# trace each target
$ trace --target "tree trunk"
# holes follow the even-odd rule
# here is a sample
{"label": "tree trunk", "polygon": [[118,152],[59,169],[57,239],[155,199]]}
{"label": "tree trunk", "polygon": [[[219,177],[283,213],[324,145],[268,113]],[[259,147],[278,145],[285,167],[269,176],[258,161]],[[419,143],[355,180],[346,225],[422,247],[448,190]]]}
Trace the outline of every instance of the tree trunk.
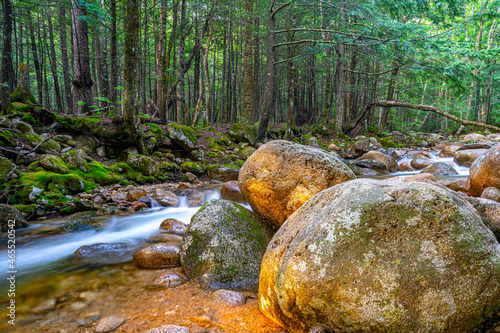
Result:
{"label": "tree trunk", "polygon": [[[392,64],[393,68],[391,71],[391,78],[389,82],[387,97],[387,100],[390,101],[394,99],[394,94],[396,79],[399,69],[395,60],[394,60]],[[376,129],[375,134],[379,134],[383,132],[385,129],[387,125],[387,121],[390,107],[385,107],[383,110],[381,119],[379,127]]]}
{"label": "tree trunk", "polygon": [[245,0],[245,9],[244,32],[244,47],[243,70],[243,93],[242,116],[242,122],[251,123],[252,119],[252,113],[253,109],[252,105],[253,97],[253,62],[252,55],[253,51],[252,32],[253,4],[253,0]]}
{"label": "tree trunk", "polygon": [[260,52],[259,29],[259,17],[255,14],[254,27],[254,46],[253,44],[254,52],[254,57],[253,61],[254,65],[253,76],[253,95],[252,106],[253,104],[252,111],[252,123],[257,122],[259,117],[260,103],[260,86],[259,82],[260,76]]}
{"label": "tree trunk", "polygon": [[143,138],[143,133],[139,115],[139,111],[138,107],[139,97],[138,81],[139,55],[140,9],[140,0],[127,0],[126,4],[125,35],[124,73],[124,102],[123,107],[124,121],[124,125],[133,143],[137,144],[140,154],[147,154]]}
{"label": "tree trunk", "polygon": [[53,77],[56,103],[58,112],[63,113],[63,108],[59,82],[57,75],[56,55],[55,50],[54,35],[52,21],[51,9],[47,6],[48,25],[50,44],[50,61],[51,69]]}
{"label": "tree trunk", "polygon": [[337,55],[337,67],[336,74],[337,78],[336,91],[336,121],[335,121],[337,132],[341,134],[345,119],[346,107],[346,93],[345,70],[345,44],[339,44],[336,49]]}
{"label": "tree trunk", "polygon": [[168,65],[166,62],[166,50],[165,46],[166,38],[166,21],[167,15],[166,0],[161,0],[161,3],[159,37],[157,48],[156,60],[157,62],[157,97],[158,115],[161,120],[165,121],[166,119],[165,97],[166,71]]}
{"label": "tree trunk", "polygon": [[178,123],[182,123],[183,116],[186,112],[185,95],[184,83],[185,71],[184,67],[185,65],[184,52],[185,54],[185,44],[186,26],[185,22],[186,14],[186,0],[181,0],[181,14],[180,31],[180,35],[178,59],[178,69],[179,81],[177,87],[177,99],[178,97],[177,106],[177,115],[176,120]]}
{"label": "tree trunk", "polygon": [[70,113],[72,113],[72,103],[71,80],[70,75],[66,35],[66,17],[65,6],[59,6],[59,31],[61,55],[61,59],[63,72],[64,84],[64,90],[66,105],[66,110]]}
{"label": "tree trunk", "polygon": [[12,17],[13,13],[12,8],[12,4],[10,0],[2,0],[3,4],[4,19],[3,26],[3,39],[2,60],[0,76],[0,102],[3,110],[7,110],[8,106],[8,96],[16,89],[15,75],[12,63]]}
{"label": "tree trunk", "polygon": [[109,1],[111,21],[110,22],[110,68],[109,87],[110,91],[109,98],[113,107],[117,108],[117,96],[118,74],[118,70],[117,41],[117,21],[116,4],[116,0],[111,0]]}
{"label": "tree trunk", "polygon": [[34,31],[33,22],[30,12],[28,15],[28,22],[30,33],[31,46],[33,55],[33,59],[35,68],[37,85],[37,90],[38,94],[37,98],[40,103],[43,103],[43,93],[42,76],[42,72],[40,67],[40,63],[39,59],[35,36]]}
{"label": "tree trunk", "polygon": [[73,33],[73,112],[75,115],[84,114],[88,114],[90,111],[90,107],[93,103],[92,90],[93,82],[91,78],[90,67],[90,63],[87,22],[80,17],[87,15],[85,6],[78,0],[71,0],[72,5],[71,10]]}

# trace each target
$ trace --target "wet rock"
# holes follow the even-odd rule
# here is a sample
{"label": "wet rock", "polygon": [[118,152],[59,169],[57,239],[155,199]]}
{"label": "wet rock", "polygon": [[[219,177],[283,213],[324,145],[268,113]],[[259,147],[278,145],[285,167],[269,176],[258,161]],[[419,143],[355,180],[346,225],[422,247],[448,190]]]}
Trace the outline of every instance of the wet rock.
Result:
{"label": "wet rock", "polygon": [[130,204],[133,210],[136,211],[140,210],[141,209],[147,209],[148,207],[148,205],[146,203],[138,201],[135,201]]}
{"label": "wet rock", "polygon": [[258,212],[272,222],[275,226],[280,226],[292,213],[313,196],[324,189],[339,183],[355,178],[354,173],[339,159],[318,149],[286,141],[279,140],[268,142],[256,151],[245,163],[240,170],[239,187],[243,195],[254,211]]}
{"label": "wet rock", "polygon": [[429,173],[435,176],[458,175],[458,172],[452,167],[448,164],[443,162],[435,162],[422,170],[421,173]]}
{"label": "wet rock", "polygon": [[481,193],[481,198],[489,199],[498,202],[500,202],[500,189],[493,187],[488,187],[484,189],[482,195]]}
{"label": "wet rock", "polygon": [[482,154],[487,150],[483,149],[470,149],[468,150],[460,150],[455,153],[454,158],[454,162],[462,166],[471,167],[472,163]]}
{"label": "wet rock", "polygon": [[467,135],[460,141],[464,142],[473,141],[488,141],[488,139],[483,135],[476,133],[472,133]]}
{"label": "wet rock", "polygon": [[42,167],[48,171],[50,171],[61,174],[65,174],[69,173],[69,169],[61,158],[57,156],[49,154],[44,154],[46,155],[42,155],[39,159],[39,162]]}
{"label": "wet rock", "polygon": [[116,203],[123,203],[127,201],[128,201],[128,196],[126,192],[116,192],[111,196],[111,200]]}
{"label": "wet rock", "polygon": [[[379,174],[387,174],[391,173],[388,170],[386,165],[380,162],[373,160],[365,159],[363,160],[359,160],[354,162],[354,166],[355,165],[363,169],[371,169],[375,171]],[[361,172],[357,173],[361,175]]]}
{"label": "wet rock", "polygon": [[364,154],[356,160],[359,160],[357,161],[366,160],[373,160],[381,163],[385,165],[389,173],[391,173],[395,171],[397,166],[397,163],[395,159],[382,153],[375,151],[371,151],[369,152]]}
{"label": "wet rock", "polygon": [[382,147],[376,138],[368,138],[364,136],[356,136],[346,148],[346,155],[348,159],[352,159],[357,158],[370,151],[375,150]]}
{"label": "wet rock", "polygon": [[123,243],[97,243],[95,244],[82,246],[75,251],[74,255],[94,264],[112,264],[130,261],[132,259],[134,252],[138,250],[139,244]]}
{"label": "wet rock", "polygon": [[444,185],[448,188],[454,191],[459,192],[466,192],[466,184],[467,180],[465,179],[461,179],[453,181],[452,181]]}
{"label": "wet rock", "polygon": [[484,149],[489,149],[496,145],[498,143],[496,142],[480,142],[476,143],[466,144],[459,148],[459,150],[465,150]]}
{"label": "wet rock", "polygon": [[239,172],[237,169],[228,167],[221,165],[220,166],[210,167],[208,168],[207,173],[210,178],[214,180],[222,182],[226,182],[234,180],[238,180]]}
{"label": "wet rock", "polygon": [[0,182],[3,183],[7,182],[14,174],[17,170],[17,166],[8,159],[3,156],[0,156]]}
{"label": "wet rock", "polygon": [[163,206],[170,207],[168,206],[177,207],[179,202],[178,197],[176,194],[171,191],[169,191],[161,189],[155,189],[153,192],[153,196],[157,202]]}
{"label": "wet rock", "polygon": [[169,243],[158,243],[146,247],[136,252],[133,257],[134,260],[139,266],[149,268],[155,268],[174,267],[180,265],[180,249],[177,244]]}
{"label": "wet rock", "polygon": [[183,176],[181,180],[183,182],[195,183],[199,181],[198,177],[192,173],[190,172],[186,172]]}
{"label": "wet rock", "polygon": [[421,174],[412,175],[405,178],[405,181],[408,182],[418,182],[422,180],[422,179],[426,179],[432,181],[432,182],[436,182],[436,178],[430,173],[419,173]]}
{"label": "wet rock", "polygon": [[428,142],[429,146],[437,146],[437,145],[445,140],[445,137],[439,134],[433,133],[431,133],[426,136],[426,141]]}
{"label": "wet rock", "polygon": [[416,155],[411,161],[411,165],[414,169],[419,170],[424,168],[432,164],[434,161],[431,159],[421,155]]}
{"label": "wet rock", "polygon": [[140,197],[137,201],[145,203],[150,209],[152,207],[151,198],[150,198],[146,196],[141,196],[143,197]]}
{"label": "wet rock", "polygon": [[479,214],[483,222],[493,233],[496,237],[499,242],[500,240],[500,203],[489,199],[472,197],[468,197],[467,200],[472,204]]}
{"label": "wet rock", "polygon": [[184,283],[185,279],[180,276],[176,273],[172,271],[167,271],[169,272],[164,272],[155,277],[146,287],[147,290],[158,290],[172,288],[176,287]]}
{"label": "wet rock", "polygon": [[205,200],[205,196],[203,192],[197,191],[192,192],[187,198],[187,202],[189,207],[201,207],[203,204]]}
{"label": "wet rock", "polygon": [[15,229],[27,227],[27,223],[22,215],[19,210],[12,206],[4,204],[0,204],[0,222],[1,232],[7,231],[11,226]]}
{"label": "wet rock", "polygon": [[142,189],[131,189],[129,190],[128,191],[128,199],[131,201],[137,201],[142,197],[146,196],[146,192]]}
{"label": "wet rock", "polygon": [[452,145],[445,147],[439,152],[438,156],[442,158],[453,157],[455,153],[459,150],[461,146],[455,145]]}
{"label": "wet rock", "polygon": [[492,133],[494,134],[489,134],[485,137],[487,137],[487,139],[495,141],[499,141],[500,139],[500,133]]}
{"label": "wet rock", "polygon": [[239,142],[244,142],[248,143],[253,146],[255,145],[257,138],[257,134],[254,127],[249,125],[243,124],[233,124],[230,129],[229,134],[232,138]]}
{"label": "wet rock", "polygon": [[103,227],[101,220],[96,220],[96,214],[92,212],[80,212],[67,217],[68,222],[65,223],[63,227],[64,230],[73,231],[101,230]]}
{"label": "wet rock", "polygon": [[197,146],[198,140],[192,127],[182,125],[175,123],[170,123],[167,127],[168,132],[170,137],[175,143],[179,145],[183,148],[188,151],[194,150]]}
{"label": "wet rock", "polygon": [[245,297],[242,293],[229,290],[221,289],[211,294],[210,299],[214,302],[221,305],[231,307],[236,307],[244,305],[246,301]]}
{"label": "wet rock", "polygon": [[116,329],[120,326],[126,321],[122,318],[118,316],[110,316],[108,317],[102,318],[94,329],[94,332],[99,333],[111,332],[112,331]]}
{"label": "wet rock", "polygon": [[181,256],[182,266],[190,280],[197,282],[210,289],[257,290],[261,262],[265,249],[274,232],[268,223],[255,213],[235,203],[225,200],[210,200],[193,216],[190,226],[183,239]]}
{"label": "wet rock", "polygon": [[183,326],[171,325],[165,325],[163,326],[148,330],[141,333],[190,333],[190,332],[189,328]]}
{"label": "wet rock", "polygon": [[246,202],[240,190],[236,181],[229,181],[224,184],[221,189],[221,198],[227,200],[242,203]]}
{"label": "wet rock", "polygon": [[411,165],[411,162],[409,161],[404,161],[400,163],[397,168],[397,171],[414,171],[414,169]]}
{"label": "wet rock", "polygon": [[469,176],[467,180],[467,193],[472,196],[480,196],[485,188],[492,187],[500,188],[500,143],[488,150],[475,160],[471,166],[469,172]]}
{"label": "wet rock", "polygon": [[148,239],[152,242],[161,243],[176,243],[180,245],[182,242],[182,236],[169,233],[165,232],[160,232],[162,233],[153,236]]}
{"label": "wet rock", "polygon": [[340,184],[321,192],[304,204],[278,231],[269,245],[262,263],[259,290],[260,309],[268,317],[291,333],[306,332],[318,325],[336,329],[340,332],[356,331],[366,327],[371,332],[469,332],[486,329],[500,319],[500,264],[500,248],[492,233],[483,223],[473,207],[464,199],[436,186],[416,182],[394,183],[360,179]]}
{"label": "wet rock", "polygon": [[179,235],[184,235],[188,228],[188,225],[174,218],[166,218],[161,224],[159,228],[167,231],[167,232]]}
{"label": "wet rock", "polygon": [[390,156],[397,160],[398,160],[405,156],[408,152],[406,149],[395,149],[391,148],[387,150],[389,151],[387,152],[391,155]]}
{"label": "wet rock", "polygon": [[51,311],[55,309],[57,302],[56,298],[52,298],[44,301],[35,307],[31,309],[31,313],[38,314],[39,314]]}

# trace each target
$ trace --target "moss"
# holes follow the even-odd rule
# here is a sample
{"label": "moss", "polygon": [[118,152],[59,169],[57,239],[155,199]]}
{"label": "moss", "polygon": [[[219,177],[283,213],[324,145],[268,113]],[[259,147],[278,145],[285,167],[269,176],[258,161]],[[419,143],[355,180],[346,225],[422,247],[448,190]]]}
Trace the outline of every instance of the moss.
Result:
{"label": "moss", "polygon": [[379,138],[378,141],[384,149],[385,148],[401,148],[401,146],[395,142],[394,141],[391,137],[387,137],[383,138]]}
{"label": "moss", "polygon": [[47,154],[49,155],[44,155],[39,159],[40,163],[46,170],[51,171],[56,173],[65,174],[69,173],[69,169],[66,165],[64,161],[58,156]]}
{"label": "moss", "polygon": [[101,185],[109,185],[114,184],[120,182],[121,177],[115,173],[108,167],[101,163],[96,161],[93,161],[86,164],[90,172],[86,173],[79,170],[74,170],[78,175],[84,179],[87,179],[90,183],[94,182]]}
{"label": "moss", "polygon": [[15,147],[15,142],[11,139],[15,137],[14,136],[11,131],[4,129],[0,129],[0,145],[12,147]]}
{"label": "moss", "polygon": [[38,125],[37,124],[36,120],[28,113],[26,113],[22,118],[23,121],[34,126]]}
{"label": "moss", "polygon": [[221,146],[220,145],[216,143],[216,139],[209,137],[205,140],[208,142],[208,149],[217,150],[217,151],[221,150]]}
{"label": "moss", "polygon": [[65,215],[69,215],[75,213],[76,211],[76,209],[75,208],[71,206],[66,206],[68,207],[65,207],[60,210],[61,214]]}
{"label": "moss", "polygon": [[40,171],[44,171],[44,170],[41,166],[39,162],[40,161],[35,161],[28,166],[27,171],[32,172]]}
{"label": "moss", "polygon": [[234,162],[234,163],[237,167],[238,169],[242,167],[245,162],[245,161],[239,159]]}
{"label": "moss", "polygon": [[199,174],[203,173],[205,170],[204,166],[202,164],[195,162],[185,162],[180,166],[181,168],[181,170]]}
{"label": "moss", "polygon": [[38,204],[26,204],[28,205],[21,204],[17,204],[12,206],[15,207],[15,208],[25,215],[29,215],[30,214],[36,209],[37,205]]}
{"label": "moss", "polygon": [[183,125],[176,123],[171,123],[170,122],[169,127],[175,128],[174,129],[182,131],[187,138],[194,144],[196,145],[198,141],[198,137],[197,139],[194,129],[192,127]]}

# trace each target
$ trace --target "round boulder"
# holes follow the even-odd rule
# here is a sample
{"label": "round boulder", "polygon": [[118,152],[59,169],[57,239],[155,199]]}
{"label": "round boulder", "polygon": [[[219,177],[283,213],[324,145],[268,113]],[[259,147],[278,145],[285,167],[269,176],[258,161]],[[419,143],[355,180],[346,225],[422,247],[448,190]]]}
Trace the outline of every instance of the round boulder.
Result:
{"label": "round boulder", "polygon": [[458,175],[458,172],[452,167],[448,164],[443,162],[435,162],[422,170],[421,173],[429,173],[435,176]]}
{"label": "round boulder", "polygon": [[178,220],[174,218],[166,218],[161,224],[159,228],[165,230],[169,233],[180,235],[184,235],[188,227],[188,226],[181,221]]}
{"label": "round boulder", "polygon": [[229,181],[224,184],[221,188],[221,198],[224,199],[237,202],[243,203],[246,201],[245,200],[240,190],[236,181]]}
{"label": "round boulder", "polygon": [[240,170],[239,181],[239,187],[243,195],[254,211],[260,213],[278,227],[295,211],[315,194],[327,188],[342,182],[356,178],[353,172],[339,159],[318,149],[283,140],[269,141],[257,150],[245,163]]}
{"label": "round boulder", "polygon": [[454,155],[454,161],[459,165],[467,167],[471,167],[472,163],[482,154],[487,150],[485,149],[469,149],[467,150],[458,150]]}
{"label": "round boulder", "polygon": [[210,200],[193,216],[190,226],[183,239],[181,255],[182,267],[190,279],[202,284],[206,288],[214,289],[257,290],[261,262],[268,243],[271,239],[274,232],[270,225],[257,214],[235,203],[225,200]]}
{"label": "round boulder", "polygon": [[362,155],[362,156],[357,159],[358,161],[363,160],[373,160],[384,164],[389,172],[393,172],[396,170],[397,166],[397,162],[393,157],[389,156],[377,151],[371,151],[369,152]]}
{"label": "round boulder", "polygon": [[485,152],[474,161],[470,168],[466,188],[469,195],[477,197],[481,195],[484,189],[488,187],[493,187],[500,188],[500,143]]}
{"label": "round boulder", "polygon": [[146,247],[134,253],[133,259],[139,266],[149,268],[155,268],[174,267],[180,265],[180,250],[179,245],[172,243],[158,243]]}
{"label": "round boulder", "polygon": [[360,157],[363,154],[376,149],[381,148],[381,144],[377,140],[376,138],[370,137],[370,138],[363,136],[357,136],[352,140],[346,148],[346,155],[348,159],[352,159]]}
{"label": "round boulder", "polygon": [[304,204],[278,231],[269,245],[262,263],[259,291],[259,303],[262,313],[292,333],[304,333],[320,324],[332,331],[349,332],[463,332],[486,331],[488,326],[500,320],[500,247],[493,234],[484,224],[473,207],[466,201],[444,189],[424,183],[391,183],[361,179],[343,183],[321,192]]}

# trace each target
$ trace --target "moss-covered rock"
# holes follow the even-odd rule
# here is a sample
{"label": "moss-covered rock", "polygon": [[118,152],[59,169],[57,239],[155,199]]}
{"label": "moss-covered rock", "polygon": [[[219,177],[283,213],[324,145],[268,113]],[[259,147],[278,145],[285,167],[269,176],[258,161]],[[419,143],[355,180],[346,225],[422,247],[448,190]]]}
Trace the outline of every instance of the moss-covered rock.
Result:
{"label": "moss-covered rock", "polygon": [[15,136],[14,135],[10,130],[6,129],[0,129],[0,145],[10,147],[15,147],[16,145],[14,141],[12,140]]}
{"label": "moss-covered rock", "polygon": [[379,138],[378,141],[382,147],[387,149],[390,148],[401,148],[401,145],[400,145],[394,141],[391,137],[385,137],[383,138]]}
{"label": "moss-covered rock", "polygon": [[263,259],[259,288],[259,303],[263,313],[291,333],[305,333],[317,325],[344,332],[364,331],[377,332],[466,332],[485,331],[500,320],[500,247],[493,234],[483,223],[476,211],[466,200],[434,185],[414,182],[388,184],[381,181],[361,179],[340,184],[318,193],[291,216],[273,237]]}
{"label": "moss-covered rock", "polygon": [[189,278],[201,284],[205,287],[213,289],[256,290],[258,286],[258,281],[261,260],[268,243],[274,232],[270,225],[258,215],[235,203],[224,200],[212,200],[207,203],[193,216],[190,226],[183,239],[181,255],[181,263]]}
{"label": "moss-covered rock", "polygon": [[8,159],[2,156],[0,156],[0,183],[4,183],[8,181],[13,174],[17,169],[17,166]]}
{"label": "moss-covered rock", "polygon": [[33,129],[31,125],[24,122],[23,121],[14,119],[13,123],[12,124],[12,128],[17,130],[24,134],[29,132],[33,132]]}
{"label": "moss-covered rock", "polygon": [[257,134],[254,127],[249,125],[243,124],[233,124],[230,129],[229,135],[233,138],[239,142],[246,142],[253,146],[256,143],[257,139]]}
{"label": "moss-covered rock", "polygon": [[217,181],[222,182],[232,181],[238,180],[239,172],[238,168],[231,167],[215,164],[217,165],[210,165],[207,169],[207,173],[210,178]]}
{"label": "moss-covered rock", "polygon": [[152,158],[151,157],[139,154],[128,154],[127,160],[127,164],[131,167],[135,169],[144,175],[151,176],[154,170],[154,164],[155,164]]}
{"label": "moss-covered rock", "polygon": [[0,204],[0,222],[1,232],[4,232],[11,228],[16,229],[28,226],[24,218],[19,210],[12,206],[4,204]]}
{"label": "moss-covered rock", "polygon": [[58,156],[53,155],[49,154],[45,154],[40,157],[39,162],[40,164],[45,170],[50,171],[61,174],[65,174],[69,173],[69,169],[66,165],[64,161]]}
{"label": "moss-covered rock", "polygon": [[90,170],[87,165],[87,162],[91,161],[91,158],[81,149],[72,149],[62,154],[61,157],[70,169],[77,169],[77,168],[86,173],[88,173]]}
{"label": "moss-covered rock", "polygon": [[45,137],[37,134],[29,132],[24,134],[29,144],[33,148],[38,147],[38,151],[48,154],[56,154],[60,152],[61,148],[60,144],[50,138],[46,136]]}
{"label": "moss-covered rock", "polygon": [[184,162],[180,167],[182,171],[186,172],[190,172],[196,174],[202,174],[205,170],[205,166],[204,168],[203,164],[196,162]]}
{"label": "moss-covered rock", "polygon": [[198,139],[195,134],[194,130],[192,127],[179,124],[175,123],[170,123],[167,128],[169,133],[169,137],[176,143],[186,150],[190,151],[196,148],[198,143]]}

